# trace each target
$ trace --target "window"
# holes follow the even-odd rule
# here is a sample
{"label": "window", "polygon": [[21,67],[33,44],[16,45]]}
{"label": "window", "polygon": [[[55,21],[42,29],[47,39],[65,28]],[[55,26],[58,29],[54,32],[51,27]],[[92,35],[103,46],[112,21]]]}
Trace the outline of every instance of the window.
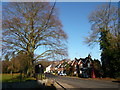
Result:
{"label": "window", "polygon": [[88,63],[88,67],[90,67],[90,63]]}
{"label": "window", "polygon": [[83,66],[82,62],[80,65],[81,69]]}

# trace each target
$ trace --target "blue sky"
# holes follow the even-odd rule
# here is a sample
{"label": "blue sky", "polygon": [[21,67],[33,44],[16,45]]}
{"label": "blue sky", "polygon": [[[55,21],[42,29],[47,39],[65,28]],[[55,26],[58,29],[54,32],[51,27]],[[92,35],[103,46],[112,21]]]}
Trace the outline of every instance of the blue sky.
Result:
{"label": "blue sky", "polygon": [[89,34],[87,33],[89,33],[91,28],[91,24],[89,22],[88,17],[91,12],[99,5],[101,5],[104,3],[96,2],[92,3],[94,2],[58,2],[57,1],[56,6],[59,10],[59,17],[62,22],[63,26],[63,30],[68,34],[68,51],[69,57],[72,61],[76,56],[76,58],[80,58],[80,57],[84,58],[85,57],[90,53],[92,57],[92,59],[99,59],[100,61],[100,55],[101,51],[99,49],[99,44],[96,44],[93,48],[89,47],[88,46],[88,45],[84,43],[85,38],[83,37],[87,37]]}
{"label": "blue sky", "polygon": [[[89,33],[91,28],[91,24],[89,22],[88,17],[91,12],[95,10],[98,5],[101,5],[105,3],[99,2],[57,2],[56,5],[56,9],[57,7],[59,11],[59,17],[63,25],[63,30],[67,33],[68,37],[68,45],[67,43],[68,49],[68,56],[69,54],[68,58],[72,60],[75,58],[84,58],[89,54],[91,54],[93,60],[94,59],[99,59],[100,61],[100,55],[101,51],[99,50],[99,46],[97,43],[93,48],[89,47],[88,46],[88,45],[84,43],[85,37],[86,37],[90,34],[87,33]],[[39,49],[34,53],[39,54],[41,50],[38,48]],[[53,4],[52,2],[51,4]]]}

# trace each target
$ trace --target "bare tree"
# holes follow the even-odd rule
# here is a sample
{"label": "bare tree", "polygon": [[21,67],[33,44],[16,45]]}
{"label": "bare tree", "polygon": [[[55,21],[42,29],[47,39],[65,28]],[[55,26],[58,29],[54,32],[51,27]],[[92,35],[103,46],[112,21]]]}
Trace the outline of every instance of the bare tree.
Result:
{"label": "bare tree", "polygon": [[94,44],[92,43],[96,43],[100,42],[99,36],[100,38],[100,33],[104,30],[109,31],[109,36],[112,35],[110,36],[115,36],[117,37],[119,33],[118,28],[118,18],[119,20],[118,16],[119,18],[118,13],[118,8],[117,8],[113,6],[109,6],[109,4],[105,4],[101,6],[98,6],[98,8],[92,12],[89,16],[89,21],[92,25],[91,27],[91,31],[89,37],[86,38],[86,43],[88,43],[90,45]]}
{"label": "bare tree", "polygon": [[[100,49],[102,50],[101,55],[102,66],[103,66],[105,77],[108,75],[109,76],[114,76],[113,73],[114,71],[115,73],[120,69],[119,65],[118,65],[114,63],[120,62],[119,55],[116,55],[119,53],[120,47],[120,42],[119,44],[120,39],[119,38],[120,34],[118,26],[120,25],[118,24],[119,18],[119,14],[118,16],[119,11],[117,7],[111,5],[109,4],[111,3],[100,6],[90,14],[89,19],[90,23],[92,24],[91,28],[91,32],[89,36],[89,37],[86,38],[86,42],[89,46],[94,44],[95,43],[99,43],[100,45]],[[117,70],[116,68],[117,66]]]}
{"label": "bare tree", "polygon": [[[66,33],[62,30],[62,25],[58,17],[57,9],[56,8],[52,9],[52,6],[47,2],[13,2],[9,3],[3,4],[3,18],[2,16],[3,21],[2,25],[3,29],[2,33],[3,35],[3,52],[7,53],[8,52],[18,52],[22,50],[26,52],[29,57],[31,57],[31,62],[30,60],[31,65],[33,65],[33,61],[40,59],[47,59],[60,56],[67,56],[67,52],[66,43],[67,37]],[[41,50],[39,55],[35,57],[34,54],[35,54],[35,50],[39,48],[37,47],[42,48],[42,47],[46,48],[42,51]],[[51,10],[53,10],[52,12],[51,14]]]}

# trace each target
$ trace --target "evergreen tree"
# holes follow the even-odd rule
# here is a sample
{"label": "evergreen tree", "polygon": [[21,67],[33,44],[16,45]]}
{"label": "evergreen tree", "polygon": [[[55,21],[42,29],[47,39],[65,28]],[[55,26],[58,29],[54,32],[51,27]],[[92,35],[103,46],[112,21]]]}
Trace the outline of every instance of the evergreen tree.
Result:
{"label": "evergreen tree", "polygon": [[93,43],[98,43],[100,44],[101,56],[102,66],[104,73],[104,77],[119,77],[120,73],[119,74],[120,68],[120,53],[119,55],[120,51],[120,40],[119,35],[120,37],[119,26],[119,21],[118,23],[119,19],[119,11],[117,7],[116,9],[116,7],[109,4],[105,4],[105,5],[100,6],[94,11],[93,11],[89,17],[89,21],[91,22],[92,26],[91,30],[93,31],[91,32],[89,37],[86,38],[86,42],[90,45],[88,46],[95,44]]}

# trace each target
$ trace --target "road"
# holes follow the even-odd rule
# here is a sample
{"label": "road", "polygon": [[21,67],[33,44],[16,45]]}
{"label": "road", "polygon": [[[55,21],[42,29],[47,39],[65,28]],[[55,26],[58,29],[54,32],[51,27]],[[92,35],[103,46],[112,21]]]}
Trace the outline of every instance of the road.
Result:
{"label": "road", "polygon": [[57,76],[49,74],[46,74],[47,79],[48,78],[55,79],[55,81],[62,82],[72,86],[76,88],[103,88],[104,89],[105,87],[105,90],[108,88],[110,90],[111,89],[115,89],[120,90],[120,83],[113,81],[115,82],[111,81],[102,80],[88,79],[79,78],[71,77],[61,76]]}

